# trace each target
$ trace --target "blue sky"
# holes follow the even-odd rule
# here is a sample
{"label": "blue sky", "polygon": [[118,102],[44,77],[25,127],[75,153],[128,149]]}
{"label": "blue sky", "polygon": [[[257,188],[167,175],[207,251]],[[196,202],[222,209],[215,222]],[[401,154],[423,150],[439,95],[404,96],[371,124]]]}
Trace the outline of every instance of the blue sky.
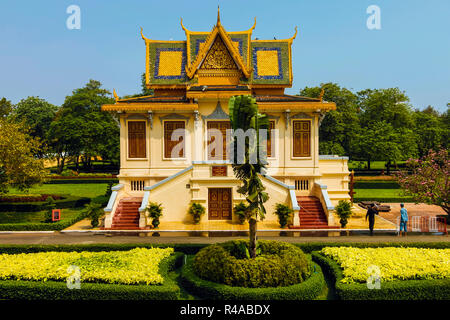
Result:
{"label": "blue sky", "polygon": [[[37,95],[59,106],[73,89],[81,87],[90,79],[100,80],[109,91],[115,88],[119,95],[132,94],[140,92],[140,74],[145,70],[145,46],[139,34],[139,26],[143,27],[147,38],[163,40],[185,40],[185,35],[180,26],[180,16],[188,29],[195,31],[210,31],[216,21],[217,5],[221,7],[221,22],[228,31],[247,30],[253,23],[253,18],[257,16],[257,24],[252,36],[260,39],[287,38],[293,35],[295,25],[300,29],[292,47],[294,84],[286,93],[295,94],[305,86],[315,86],[323,82],[335,82],[350,89],[398,87],[406,92],[415,108],[422,108],[431,105],[443,112],[450,98],[450,1],[446,0],[340,0],[310,0],[246,1],[228,0],[216,1],[196,0],[156,1],[120,0],[116,1],[84,0],[2,1],[0,3],[0,97],[4,96],[16,103],[21,99],[31,95]],[[67,7],[74,4],[81,8],[81,30],[70,30],[66,28]],[[370,5],[378,5],[381,10],[381,30],[369,30],[366,26],[367,15],[366,8]]]}

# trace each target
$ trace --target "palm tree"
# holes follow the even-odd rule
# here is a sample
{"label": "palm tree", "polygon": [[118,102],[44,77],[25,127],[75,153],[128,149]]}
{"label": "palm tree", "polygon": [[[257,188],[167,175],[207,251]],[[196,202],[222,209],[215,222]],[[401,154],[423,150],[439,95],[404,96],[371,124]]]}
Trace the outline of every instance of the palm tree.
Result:
{"label": "palm tree", "polygon": [[[249,222],[249,235],[250,239],[249,252],[252,258],[256,258],[256,233],[258,217],[263,221],[266,211],[263,205],[269,198],[262,183],[258,174],[262,172],[266,167],[267,160],[265,151],[260,152],[260,150],[265,150],[263,145],[260,145],[260,130],[268,130],[269,126],[267,115],[259,113],[255,98],[249,95],[232,96],[229,101],[229,114],[232,128],[235,135],[240,128],[247,134],[244,145],[238,145],[238,139],[236,135],[234,137],[232,164],[233,171],[236,177],[241,180],[243,184],[239,187],[237,191],[244,196],[249,204],[247,214],[247,219]],[[242,153],[243,157],[238,157],[239,153]],[[238,148],[243,148],[238,152]]]}

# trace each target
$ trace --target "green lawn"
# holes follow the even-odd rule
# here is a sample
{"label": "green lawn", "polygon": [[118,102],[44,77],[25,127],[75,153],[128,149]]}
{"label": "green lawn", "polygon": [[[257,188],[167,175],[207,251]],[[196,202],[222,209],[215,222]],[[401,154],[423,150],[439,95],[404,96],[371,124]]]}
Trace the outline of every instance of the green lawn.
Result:
{"label": "green lawn", "polygon": [[355,189],[355,193],[354,197],[359,198],[368,198],[372,197],[377,198],[406,198],[408,197],[404,196],[401,189]]}
{"label": "green lawn", "polygon": [[[17,223],[44,223],[45,219],[45,211],[39,211],[37,212],[0,212],[0,224]],[[67,220],[72,219],[79,215],[79,213],[85,208],[81,207],[81,208],[62,209],[61,218],[62,223]]]}
{"label": "green lawn", "polygon": [[[91,198],[93,202],[105,204],[108,199],[104,196],[107,188],[107,183],[101,183],[95,184],[88,183],[84,184],[44,184],[40,186],[36,186],[25,192],[23,192],[13,188],[9,190],[9,195],[20,194],[67,194],[82,197],[86,197]],[[45,219],[45,211],[39,211],[37,212],[0,212],[0,229],[5,230],[26,230],[30,229],[30,225],[37,224],[33,230],[46,230],[51,228],[51,223],[44,223]],[[79,208],[62,209],[60,224],[64,225],[65,228],[79,219],[80,213],[84,210],[84,206]],[[15,226],[9,224],[19,224]]]}
{"label": "green lawn", "polygon": [[107,187],[107,183],[97,183],[93,184],[88,183],[84,184],[44,184],[40,186],[36,186],[28,190],[28,192],[22,192],[16,189],[12,188],[8,191],[10,195],[17,194],[68,194],[76,196],[84,197],[88,197],[93,199],[104,195]]}
{"label": "green lawn", "polygon": [[[349,160],[348,163],[349,170],[356,169],[365,169],[367,164],[367,161],[357,161]],[[387,163],[384,161],[371,161],[371,170],[379,170],[386,169],[385,164]],[[400,165],[405,163],[407,161],[398,161],[397,164]],[[395,168],[394,164],[393,166],[392,164],[391,169],[395,169]],[[358,164],[362,163],[362,167]]]}
{"label": "green lawn", "polygon": [[411,198],[403,193],[403,191],[398,184],[394,181],[376,181],[371,180],[367,181],[356,181],[354,192],[355,191],[354,197],[357,201],[366,200],[370,201],[371,200],[382,202],[413,202]]}

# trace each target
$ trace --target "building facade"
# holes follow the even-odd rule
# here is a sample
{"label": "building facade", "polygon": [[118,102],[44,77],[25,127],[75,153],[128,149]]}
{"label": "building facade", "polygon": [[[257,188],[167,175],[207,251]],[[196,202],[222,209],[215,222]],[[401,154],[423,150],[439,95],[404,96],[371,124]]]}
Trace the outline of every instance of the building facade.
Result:
{"label": "building facade", "polygon": [[273,210],[277,203],[283,203],[294,209],[293,227],[302,228],[332,226],[334,222],[330,213],[337,201],[349,198],[347,157],[319,156],[319,126],[326,112],[336,108],[334,103],[323,101],[322,97],[314,98],[286,95],[283,90],[292,86],[292,58],[291,45],[297,34],[283,40],[251,40],[256,23],[247,31],[227,32],[222,25],[218,14],[216,24],[210,32],[196,32],[188,30],[180,21],[187,38],[183,41],[162,41],[149,39],[141,32],[146,52],[146,86],[154,91],[153,95],[119,100],[114,90],[116,103],[101,107],[105,111],[118,113],[120,121],[120,164],[119,185],[114,187],[106,212],[105,229],[130,229],[145,228],[151,224],[144,210],[150,201],[161,203],[164,209],[161,225],[166,221],[193,222],[187,211],[192,202],[201,203],[207,209],[202,221],[219,220],[238,220],[232,213],[233,206],[245,199],[235,190],[241,182],[234,177],[226,149],[226,133],[230,128],[228,101],[232,95],[254,95],[260,111],[268,115],[271,127],[267,148],[268,161],[267,172],[262,178],[270,198],[266,205],[268,220],[277,220]]}

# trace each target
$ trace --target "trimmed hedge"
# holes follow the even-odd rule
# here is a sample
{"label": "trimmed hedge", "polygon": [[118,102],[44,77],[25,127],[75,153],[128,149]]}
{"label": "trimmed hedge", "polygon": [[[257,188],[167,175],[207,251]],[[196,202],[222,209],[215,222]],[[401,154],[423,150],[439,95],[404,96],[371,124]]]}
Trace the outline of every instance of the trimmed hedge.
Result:
{"label": "trimmed hedge", "polygon": [[401,189],[400,185],[395,181],[385,181],[381,180],[377,181],[371,180],[367,181],[361,180],[357,180],[359,181],[355,181],[354,186],[355,189]]}
{"label": "trimmed hedge", "polygon": [[44,223],[10,223],[0,224],[0,231],[57,231],[62,230],[72,225],[81,220],[85,217],[84,211],[80,211],[77,215],[69,219],[65,219],[60,221],[54,222]]}
{"label": "trimmed hedge", "polygon": [[89,283],[81,283],[81,289],[68,289],[65,282],[49,281],[45,282],[29,281],[0,280],[0,299],[43,300],[125,300],[175,300],[179,299],[180,293],[180,289],[175,280],[169,273],[182,265],[184,254],[180,253],[175,254],[163,260],[158,268],[165,281],[162,285],[125,285],[111,284]]}
{"label": "trimmed hedge", "polygon": [[110,182],[114,183],[118,183],[119,181],[118,179],[104,178],[88,178],[78,179],[80,178],[74,179],[67,179],[67,177],[64,179],[52,179],[44,183],[47,184],[93,184],[104,183],[106,184]]}
{"label": "trimmed hedge", "polygon": [[[44,200],[39,202],[0,202],[0,212],[34,212],[46,210],[46,203]],[[90,203],[91,199],[86,197],[81,197],[69,195],[63,195],[64,198],[55,201],[56,208],[60,209],[69,208],[81,207],[86,204]]]}
{"label": "trimmed hedge", "polygon": [[337,297],[343,300],[442,300],[450,300],[450,279],[428,280],[415,280],[391,281],[381,282],[381,289],[368,289],[366,283],[360,283],[344,284],[340,282],[343,278],[342,268],[333,259],[326,257],[316,251],[312,253],[313,260],[319,264],[330,278],[334,284]]}
{"label": "trimmed hedge", "polygon": [[89,251],[93,252],[106,251],[125,251],[137,248],[155,248],[153,247],[163,248],[172,247],[176,252],[180,252],[186,254],[194,254],[207,245],[203,244],[156,244],[146,243],[140,244],[126,243],[124,244],[75,244],[53,245],[39,245],[33,244],[29,245],[23,244],[16,245],[4,244],[0,244],[0,254],[8,254],[31,253],[51,251],[64,252],[77,251],[75,252]]}
{"label": "trimmed hedge", "polygon": [[[121,251],[130,250],[137,247],[149,248],[156,247],[162,248],[173,247],[176,252],[181,252],[188,255],[193,255],[199,252],[199,250],[209,245],[207,244],[196,244],[176,243],[172,244],[146,243],[115,243],[109,244],[72,244],[50,245],[26,244],[0,244],[0,253],[12,254],[41,252],[50,251],[75,251],[79,252],[84,251],[91,251],[95,252],[102,251]],[[329,242],[308,242],[306,243],[299,243],[293,244],[301,249],[306,253],[311,253],[314,251],[319,251],[325,247],[338,247],[347,246],[360,248],[395,247],[413,247],[422,248],[445,249],[450,248],[450,242],[393,242],[375,243]]]}
{"label": "trimmed hedge", "polygon": [[244,240],[236,240],[223,243],[213,244],[202,249],[195,255],[194,262],[194,266],[197,275],[203,279],[232,286],[255,288],[287,286],[303,282],[309,277],[311,272],[310,267],[311,263],[301,249],[291,244],[277,241],[272,241],[262,240],[258,241],[258,249],[261,253],[254,259],[247,259],[245,252],[248,246],[248,241]]}
{"label": "trimmed hedge", "polygon": [[355,203],[363,201],[377,201],[381,203],[414,203],[414,199],[410,197],[388,197],[384,198],[370,197],[355,197],[354,200]]}
{"label": "trimmed hedge", "polygon": [[195,274],[193,266],[193,256],[189,256],[185,265],[183,266],[180,279],[183,286],[191,293],[203,298],[213,300],[311,300],[316,298],[322,291],[325,285],[325,281],[320,266],[314,264],[314,271],[308,279],[301,283],[289,286],[281,287],[257,288],[234,287],[202,279]]}

